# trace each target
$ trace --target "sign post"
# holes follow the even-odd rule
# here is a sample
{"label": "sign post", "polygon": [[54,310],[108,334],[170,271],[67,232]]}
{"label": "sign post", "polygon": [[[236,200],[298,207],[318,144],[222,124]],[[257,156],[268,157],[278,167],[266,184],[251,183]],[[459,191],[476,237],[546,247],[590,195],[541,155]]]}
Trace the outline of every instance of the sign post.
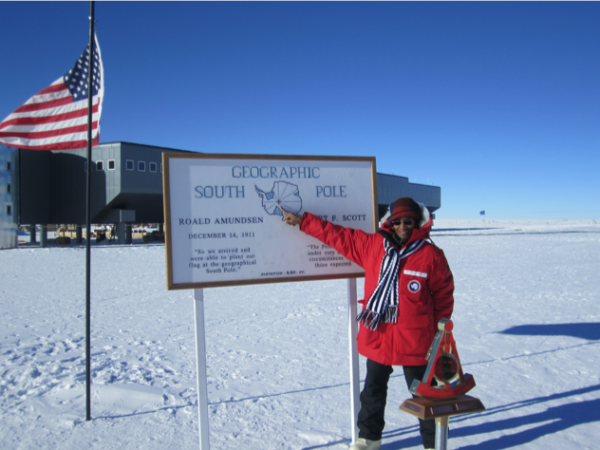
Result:
{"label": "sign post", "polygon": [[299,215],[309,211],[333,223],[370,233],[377,231],[376,167],[374,157],[348,157],[198,154],[163,153],[163,181],[166,233],[167,289],[194,289],[196,330],[200,449],[209,450],[208,401],[207,392],[203,289],[213,287],[336,279],[348,279],[352,441],[357,439],[356,421],[359,408],[360,383],[358,354],[356,346],[357,326],[357,297],[356,278],[364,276],[364,270],[342,256],[334,249],[294,228],[283,226],[283,215],[279,207]]}
{"label": "sign post", "polygon": [[206,356],[205,333],[204,304],[203,293],[203,289],[194,289],[194,296],[195,333],[196,341],[197,379],[199,430],[200,450],[210,450],[209,435],[208,402],[207,387]]}
{"label": "sign post", "polygon": [[352,421],[352,443],[356,442],[358,438],[358,434],[357,421],[360,408],[360,382],[359,359],[357,345],[358,324],[355,319],[357,316],[357,287],[356,278],[350,278],[348,281],[348,303],[349,337],[350,385],[351,413]]}

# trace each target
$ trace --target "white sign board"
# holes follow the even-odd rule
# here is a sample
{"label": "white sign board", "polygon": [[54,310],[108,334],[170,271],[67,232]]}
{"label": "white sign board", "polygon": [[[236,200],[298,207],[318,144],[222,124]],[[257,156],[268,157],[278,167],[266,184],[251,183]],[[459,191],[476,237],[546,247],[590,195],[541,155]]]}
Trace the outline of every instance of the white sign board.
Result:
{"label": "white sign board", "polygon": [[365,275],[363,270],[317,240],[284,223],[279,207],[299,215],[309,212],[337,224],[371,233],[376,231],[377,210],[375,157],[339,157],[195,154],[163,153],[163,178],[166,227],[167,289],[181,289],[322,279],[359,277]]}

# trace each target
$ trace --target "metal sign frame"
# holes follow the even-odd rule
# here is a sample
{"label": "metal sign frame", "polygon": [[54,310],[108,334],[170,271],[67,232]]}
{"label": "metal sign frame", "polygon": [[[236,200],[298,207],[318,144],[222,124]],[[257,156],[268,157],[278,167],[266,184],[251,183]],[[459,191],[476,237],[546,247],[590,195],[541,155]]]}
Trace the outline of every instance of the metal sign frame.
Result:
{"label": "metal sign frame", "polygon": [[[372,233],[377,231],[377,198],[375,157],[347,157],[163,153],[163,181],[164,199],[167,289],[193,289],[213,287],[364,277],[364,270],[313,238],[279,223],[275,213],[268,213],[262,194],[273,194],[276,183],[297,188],[295,193],[302,193],[302,206],[299,214],[308,211],[329,219],[334,223]],[[252,260],[243,260],[239,263],[256,263],[256,268],[243,267],[239,272],[252,272],[249,276],[216,274],[206,276],[200,271],[211,267],[205,267],[191,275],[189,252],[198,251],[197,259],[205,258],[204,247],[214,253],[218,245],[223,246],[217,250],[239,250],[252,247]],[[248,220],[261,221],[260,226],[250,223],[245,225],[249,235],[260,236],[259,229],[272,233],[256,239],[259,243],[254,246],[252,238],[241,237],[237,228],[219,224],[219,219],[228,216],[239,206],[253,209],[254,216]],[[338,261],[320,264],[309,262],[307,247],[315,245],[331,254],[322,260]],[[229,244],[228,239],[190,239],[187,243],[184,236],[215,236],[221,232],[232,238]],[[220,186],[200,186],[197,180],[222,180]],[[259,261],[265,248],[272,253],[268,266]],[[225,269],[218,264],[229,264],[220,260],[231,256],[221,255],[217,261],[210,261],[216,270]],[[217,194],[220,187],[222,201],[204,201],[208,194]],[[273,185],[273,191],[266,193],[257,188],[260,182],[265,186]],[[310,169],[302,179],[293,170],[298,167],[303,170]],[[238,179],[224,179],[228,169]],[[246,196],[242,201],[235,198],[236,192]],[[359,215],[344,214],[359,210]],[[197,265],[209,263],[204,259]],[[258,256],[260,243],[264,244]],[[287,177],[278,177],[285,172]],[[244,257],[239,253],[234,257]]]}

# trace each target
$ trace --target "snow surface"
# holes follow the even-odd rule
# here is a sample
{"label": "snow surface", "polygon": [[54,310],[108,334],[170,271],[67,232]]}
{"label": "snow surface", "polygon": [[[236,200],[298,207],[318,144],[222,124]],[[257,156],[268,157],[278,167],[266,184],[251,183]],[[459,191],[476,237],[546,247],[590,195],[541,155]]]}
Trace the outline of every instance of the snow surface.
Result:
{"label": "snow surface", "polygon": [[[164,245],[117,246],[104,243],[92,247],[92,421],[85,422],[84,249],[76,246],[40,248],[32,244],[0,252],[1,325],[0,330],[0,449],[192,449],[199,448],[192,291],[166,291]],[[451,418],[449,449],[589,449],[600,448],[600,226],[593,221],[490,221],[476,220],[437,220],[433,239],[446,253],[456,280],[455,339],[465,371],[474,375],[477,386],[470,394],[479,397],[487,408],[485,412]],[[208,289],[205,293],[208,386],[211,448],[224,450],[255,449],[347,449],[350,442],[347,306],[347,280],[339,280]],[[416,419],[397,408],[409,396],[400,367],[391,377],[382,450],[421,448]],[[361,379],[365,369],[361,358]]]}

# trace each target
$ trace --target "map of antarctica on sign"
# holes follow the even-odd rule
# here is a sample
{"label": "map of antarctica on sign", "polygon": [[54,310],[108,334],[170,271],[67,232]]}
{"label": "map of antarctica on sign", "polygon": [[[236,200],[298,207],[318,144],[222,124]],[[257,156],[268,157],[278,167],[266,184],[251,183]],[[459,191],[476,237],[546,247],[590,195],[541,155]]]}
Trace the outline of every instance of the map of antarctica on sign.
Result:
{"label": "map of antarctica on sign", "polygon": [[302,208],[302,200],[299,191],[298,186],[285,181],[275,181],[270,192],[265,192],[255,186],[256,191],[262,199],[262,205],[264,209],[268,214],[281,216],[282,220],[284,219],[283,215],[279,207],[283,208],[284,210],[295,214],[299,214]]}
{"label": "map of antarctica on sign", "polygon": [[167,289],[179,289],[321,279],[359,277],[363,275],[363,269],[341,256],[333,249],[283,222],[283,215],[279,207],[298,215],[310,212],[334,224],[370,232],[376,231],[375,158],[354,158],[269,156],[254,156],[165,153],[163,157],[165,196],[167,271]]}

